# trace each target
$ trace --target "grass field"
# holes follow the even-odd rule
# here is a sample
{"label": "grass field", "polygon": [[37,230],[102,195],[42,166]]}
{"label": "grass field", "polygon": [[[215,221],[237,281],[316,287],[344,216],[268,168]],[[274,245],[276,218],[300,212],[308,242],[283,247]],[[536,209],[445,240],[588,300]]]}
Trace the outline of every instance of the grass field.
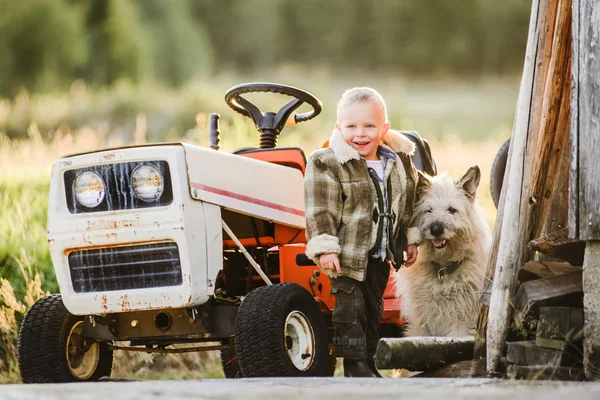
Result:
{"label": "grass field", "polygon": [[[222,151],[230,151],[238,147],[257,145],[257,135],[249,120],[234,114],[222,100],[225,89],[241,81],[224,75],[209,82],[196,82],[179,91],[156,88],[136,88],[123,84],[110,90],[94,91],[79,82],[73,85],[69,93],[34,96],[21,95],[16,99],[0,101],[0,278],[0,382],[19,382],[15,361],[16,329],[24,311],[38,295],[58,291],[47,247],[46,234],[47,200],[51,165],[60,155],[147,140],[152,141],[179,140],[204,146],[208,145],[207,116],[211,111],[221,113]],[[319,75],[319,71],[308,71],[312,79],[305,79],[302,74],[283,71],[270,79],[304,88],[318,96],[324,103],[324,114],[312,121],[285,129],[278,143],[283,146],[300,146],[308,154],[328,138],[335,121],[335,103],[343,90],[351,86],[368,85],[377,88],[386,99],[393,129],[415,129],[430,142],[439,169],[459,178],[471,165],[479,164],[483,177],[477,196],[491,227],[495,218],[495,210],[489,192],[490,167],[497,150],[510,135],[518,85],[517,81],[431,82],[347,76],[343,78]],[[115,376],[148,379],[196,378],[221,376],[218,370],[218,355],[159,356],[118,354]],[[270,95],[247,96],[266,110],[274,110],[285,102]],[[4,132],[18,133],[19,139],[9,139]],[[252,81],[254,77],[248,77],[242,81]]]}

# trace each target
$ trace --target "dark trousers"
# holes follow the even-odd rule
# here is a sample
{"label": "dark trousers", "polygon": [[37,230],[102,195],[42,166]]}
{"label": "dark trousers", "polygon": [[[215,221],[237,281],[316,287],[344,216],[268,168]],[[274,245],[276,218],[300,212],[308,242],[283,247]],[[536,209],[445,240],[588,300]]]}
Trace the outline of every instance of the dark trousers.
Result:
{"label": "dark trousers", "polygon": [[330,279],[333,294],[336,298],[332,316],[335,334],[334,339],[335,352],[336,356],[351,359],[364,359],[374,356],[379,338],[378,330],[383,310],[383,295],[386,288],[390,272],[389,264],[380,260],[369,260],[367,267],[366,280],[361,282],[345,276]]}

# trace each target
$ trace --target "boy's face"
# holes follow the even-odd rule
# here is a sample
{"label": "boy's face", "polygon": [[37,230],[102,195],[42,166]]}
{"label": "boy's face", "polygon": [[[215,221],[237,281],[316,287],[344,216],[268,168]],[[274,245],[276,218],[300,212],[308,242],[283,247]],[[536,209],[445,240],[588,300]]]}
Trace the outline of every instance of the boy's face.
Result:
{"label": "boy's face", "polygon": [[382,142],[390,127],[390,124],[385,119],[383,111],[376,102],[366,102],[364,103],[354,103],[343,106],[339,111],[336,126],[337,130],[341,131],[344,139],[351,147],[358,151],[359,155],[368,160],[378,160],[377,149]]}

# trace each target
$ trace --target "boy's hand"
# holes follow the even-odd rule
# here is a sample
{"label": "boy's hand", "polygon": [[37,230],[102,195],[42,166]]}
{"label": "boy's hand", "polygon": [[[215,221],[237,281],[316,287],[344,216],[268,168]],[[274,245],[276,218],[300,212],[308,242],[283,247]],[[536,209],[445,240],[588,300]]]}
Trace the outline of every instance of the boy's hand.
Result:
{"label": "boy's hand", "polygon": [[327,254],[322,254],[320,257],[320,265],[322,269],[327,270],[335,271],[340,274],[341,270],[338,255],[335,253],[325,253]]}
{"label": "boy's hand", "polygon": [[407,258],[405,262],[405,266],[408,267],[412,266],[415,262],[418,254],[418,250],[416,245],[409,245],[406,250],[407,256]]}

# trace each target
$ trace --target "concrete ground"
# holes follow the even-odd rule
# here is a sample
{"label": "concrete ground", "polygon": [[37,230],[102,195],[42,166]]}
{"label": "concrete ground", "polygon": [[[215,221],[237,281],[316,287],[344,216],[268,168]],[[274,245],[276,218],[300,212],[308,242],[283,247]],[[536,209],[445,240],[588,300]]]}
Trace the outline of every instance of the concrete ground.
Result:
{"label": "concrete ground", "polygon": [[515,400],[551,399],[564,400],[600,400],[600,382],[595,383],[514,381],[485,379],[414,378],[385,379],[331,378],[286,378],[268,379],[259,379],[179,381],[125,382],[112,382],[57,384],[13,385],[0,385],[0,400],[33,400],[45,399],[78,400],[139,400],[162,399],[177,400],[182,399],[239,400],[278,400],[307,399],[356,400],[384,399],[405,400],[435,399],[450,400],[456,399]]}

